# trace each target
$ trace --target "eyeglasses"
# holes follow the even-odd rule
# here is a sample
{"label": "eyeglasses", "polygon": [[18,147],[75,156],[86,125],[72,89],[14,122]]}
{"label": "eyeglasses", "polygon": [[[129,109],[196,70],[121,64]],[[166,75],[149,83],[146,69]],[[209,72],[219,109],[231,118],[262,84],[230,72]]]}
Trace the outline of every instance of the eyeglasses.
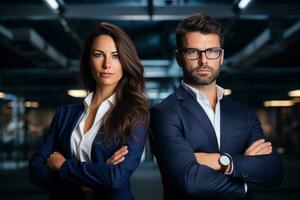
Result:
{"label": "eyeglasses", "polygon": [[203,51],[204,52],[207,59],[215,59],[219,58],[224,49],[221,48],[216,47],[212,48],[209,48],[204,50],[200,50],[195,48],[177,49],[177,51],[182,52],[186,59],[190,60],[194,60],[199,59],[202,55]]}

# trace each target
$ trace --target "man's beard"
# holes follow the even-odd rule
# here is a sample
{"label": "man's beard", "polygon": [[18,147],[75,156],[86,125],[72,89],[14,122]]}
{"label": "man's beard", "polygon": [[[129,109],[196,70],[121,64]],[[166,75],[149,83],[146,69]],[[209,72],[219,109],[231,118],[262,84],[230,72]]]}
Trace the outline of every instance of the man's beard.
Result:
{"label": "man's beard", "polygon": [[[203,66],[200,66],[194,69],[193,70],[193,71],[187,74],[188,76],[189,81],[193,82],[194,84],[201,85],[208,85],[215,81],[217,77],[218,77],[220,72],[220,68],[219,67],[216,71],[211,67],[207,65]],[[197,72],[202,69],[204,69],[210,72],[212,74],[208,76],[202,76]]]}

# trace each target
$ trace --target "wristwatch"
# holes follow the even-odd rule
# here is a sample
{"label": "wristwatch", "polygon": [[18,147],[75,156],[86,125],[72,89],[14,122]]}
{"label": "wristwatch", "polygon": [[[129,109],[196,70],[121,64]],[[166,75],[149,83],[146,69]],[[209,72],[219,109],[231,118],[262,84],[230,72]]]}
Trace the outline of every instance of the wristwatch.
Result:
{"label": "wristwatch", "polygon": [[225,172],[228,167],[231,163],[231,159],[229,155],[225,153],[224,153],[222,154],[221,154],[218,160],[219,163],[221,167],[221,170],[219,171]]}

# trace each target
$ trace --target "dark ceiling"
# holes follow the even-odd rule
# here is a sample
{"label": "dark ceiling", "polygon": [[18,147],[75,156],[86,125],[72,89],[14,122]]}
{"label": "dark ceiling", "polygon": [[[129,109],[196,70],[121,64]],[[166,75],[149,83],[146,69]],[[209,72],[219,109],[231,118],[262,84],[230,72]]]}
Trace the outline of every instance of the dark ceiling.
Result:
{"label": "dark ceiling", "polygon": [[129,35],[133,39],[146,70],[145,76],[149,93],[154,93],[151,98],[162,97],[171,92],[180,80],[181,73],[174,60],[175,36],[174,32],[177,24],[183,17],[195,12],[206,12],[221,21],[225,27],[225,61],[219,81],[220,86],[232,89],[232,97],[255,106],[260,106],[263,100],[272,99],[286,99],[288,90],[300,89],[300,58],[299,54],[300,38],[300,1],[294,0],[256,0],[245,10],[234,12],[233,0],[200,0],[196,1],[182,0],[173,1],[139,0],[132,1],[68,0],[64,0],[64,12],[59,16],[48,7],[43,0],[2,0],[0,6],[0,91],[22,97],[28,100],[40,101],[44,106],[56,106],[77,100],[67,95],[67,89],[82,88],[78,71],[78,60],[80,56],[82,42],[89,31],[98,23],[104,21],[113,23],[123,28]]}

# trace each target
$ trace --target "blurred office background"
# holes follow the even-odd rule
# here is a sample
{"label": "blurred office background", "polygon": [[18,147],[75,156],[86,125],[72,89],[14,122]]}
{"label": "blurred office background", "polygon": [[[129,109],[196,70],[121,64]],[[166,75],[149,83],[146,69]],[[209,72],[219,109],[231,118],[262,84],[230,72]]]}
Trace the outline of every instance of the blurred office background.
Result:
{"label": "blurred office background", "polygon": [[[175,39],[175,28],[179,20],[188,15],[197,12],[206,12],[221,21],[225,27],[225,60],[218,83],[226,89],[226,93],[232,98],[255,109],[262,124],[263,129],[275,148],[283,157],[285,169],[285,177],[282,185],[274,189],[251,188],[256,199],[300,199],[300,187],[298,183],[300,179],[300,69],[300,0],[253,0],[244,8],[241,1],[225,0],[92,0],[0,0],[0,7],[0,196],[0,200],[31,199],[47,199],[47,193],[29,183],[27,176],[28,159],[36,151],[57,107],[82,100],[85,95],[78,70],[81,47],[86,35],[98,23],[104,21],[113,23],[124,29],[134,41],[145,69],[147,95],[151,104],[156,103],[170,94],[180,83],[182,73],[174,59]],[[162,199],[162,187],[159,173],[148,146],[147,146],[140,166],[132,178],[132,189],[138,200]]]}

